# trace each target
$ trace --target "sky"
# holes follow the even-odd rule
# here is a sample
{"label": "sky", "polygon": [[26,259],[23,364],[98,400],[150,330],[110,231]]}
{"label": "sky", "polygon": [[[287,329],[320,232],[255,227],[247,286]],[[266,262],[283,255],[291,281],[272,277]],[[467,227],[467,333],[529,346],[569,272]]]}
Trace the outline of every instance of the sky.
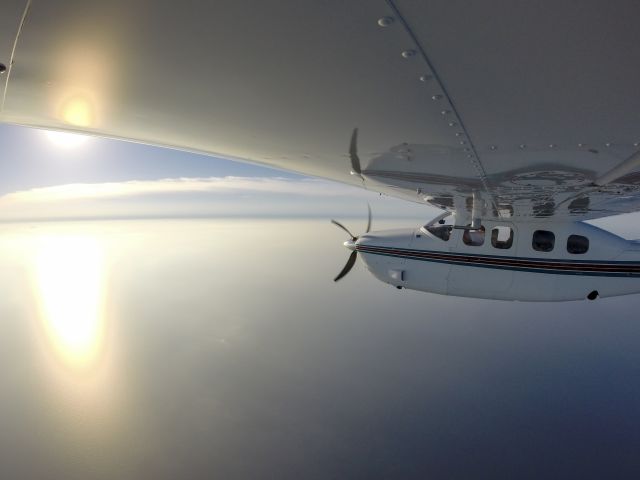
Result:
{"label": "sky", "polygon": [[0,182],[0,221],[96,218],[219,217],[239,216],[300,217],[325,217],[332,214],[347,217],[366,217],[366,202],[372,203],[375,215],[425,219],[436,215],[434,209],[385,197],[353,187],[315,178],[310,178],[280,170],[181,151],[101,138],[81,137],[1,124],[0,134],[3,150],[0,166],[4,174]]}
{"label": "sky", "polygon": [[[4,147],[0,161],[0,222],[97,219],[250,217],[275,218],[366,218],[366,204],[370,203],[375,218],[406,219],[408,226],[419,225],[441,213],[438,209],[397,199],[351,186],[318,178],[312,178],[287,171],[199,154],[124,141],[54,132],[0,123],[0,143]],[[635,227],[640,216],[636,213],[593,221],[600,226],[628,238],[640,238],[640,232]]]}
{"label": "sky", "polygon": [[[342,246],[343,234],[323,220],[277,219],[247,221],[241,219],[19,223],[0,225],[0,419],[0,475],[4,478],[82,479],[269,478],[289,479],[560,478],[637,478],[640,468],[637,452],[640,445],[640,368],[638,296],[578,302],[532,304],[458,298],[395,289],[374,279],[360,263],[339,284],[331,281],[349,255]],[[386,221],[382,227],[402,225]]]}
{"label": "sky", "polygon": [[[102,479],[253,478],[309,479],[342,478],[635,478],[639,475],[640,415],[639,295],[579,302],[537,304],[458,298],[396,289],[375,279],[360,263],[339,284],[332,281],[348,257],[342,232],[327,221],[336,216],[357,232],[365,226],[367,201],[373,206],[374,229],[417,225],[438,213],[433,210],[328,181],[205,156],[92,137],[75,146],[55,144],[43,131],[3,125],[0,190],[0,467],[0,478]],[[603,222],[628,237],[638,236],[636,215]]]}

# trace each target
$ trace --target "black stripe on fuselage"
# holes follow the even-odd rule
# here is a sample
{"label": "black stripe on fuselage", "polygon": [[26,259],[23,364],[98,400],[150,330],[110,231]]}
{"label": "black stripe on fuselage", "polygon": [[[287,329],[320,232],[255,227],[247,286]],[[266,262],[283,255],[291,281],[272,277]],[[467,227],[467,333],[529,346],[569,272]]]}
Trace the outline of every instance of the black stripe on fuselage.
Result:
{"label": "black stripe on fuselage", "polygon": [[537,273],[622,277],[640,277],[640,263],[632,262],[611,262],[552,260],[482,255],[477,255],[408,249],[368,245],[356,245],[356,249],[360,252],[408,259],[467,266],[523,271]]}

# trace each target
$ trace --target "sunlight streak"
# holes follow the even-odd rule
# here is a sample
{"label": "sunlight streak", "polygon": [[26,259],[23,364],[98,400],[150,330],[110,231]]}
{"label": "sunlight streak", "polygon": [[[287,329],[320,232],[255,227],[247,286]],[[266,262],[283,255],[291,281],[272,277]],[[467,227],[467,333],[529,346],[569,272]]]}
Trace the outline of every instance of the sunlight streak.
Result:
{"label": "sunlight streak", "polygon": [[96,238],[87,236],[53,235],[39,238],[35,258],[35,287],[41,316],[47,337],[59,357],[65,365],[74,369],[90,369],[97,361],[101,351],[104,338],[104,310],[105,282],[104,253],[102,247]]}
{"label": "sunlight streak", "polygon": [[50,142],[57,146],[67,148],[74,148],[84,144],[91,138],[86,135],[77,134],[68,132],[50,131],[45,131],[45,135]]}

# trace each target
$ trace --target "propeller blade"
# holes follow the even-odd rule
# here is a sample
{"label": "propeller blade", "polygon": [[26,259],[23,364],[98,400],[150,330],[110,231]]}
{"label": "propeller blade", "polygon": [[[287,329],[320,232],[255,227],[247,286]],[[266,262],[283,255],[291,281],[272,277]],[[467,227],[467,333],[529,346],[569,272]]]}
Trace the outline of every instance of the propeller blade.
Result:
{"label": "propeller blade", "polygon": [[352,234],[345,226],[335,220],[332,219],[331,222],[332,223],[345,231],[351,237],[353,241],[357,240],[357,237]]}
{"label": "propeller blade", "polygon": [[355,249],[350,255],[345,265],[340,273],[334,278],[334,282],[338,281],[348,274],[349,272],[353,267],[356,261],[357,256],[357,252]]}
{"label": "propeller blade", "polygon": [[365,233],[367,233],[369,232],[371,228],[372,218],[372,214],[371,209],[369,204],[367,202],[368,212],[368,220],[366,229]]}
{"label": "propeller blade", "polygon": [[351,161],[352,171],[357,174],[361,174],[361,170],[360,161],[357,150],[358,150],[357,144],[358,138],[358,128],[355,128],[352,134],[350,144],[349,153]]}

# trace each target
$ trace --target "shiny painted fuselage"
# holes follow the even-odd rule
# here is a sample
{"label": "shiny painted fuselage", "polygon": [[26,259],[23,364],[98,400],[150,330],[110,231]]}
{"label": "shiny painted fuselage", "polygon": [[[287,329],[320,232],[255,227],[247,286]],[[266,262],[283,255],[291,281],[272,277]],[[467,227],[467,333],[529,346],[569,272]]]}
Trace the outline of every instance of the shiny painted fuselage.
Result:
{"label": "shiny painted fuselage", "polygon": [[[448,242],[435,237],[423,228],[374,232],[361,236],[356,243],[356,248],[368,269],[380,280],[398,287],[447,295],[505,300],[536,301],[564,301],[585,299],[594,292],[603,297],[640,293],[640,245],[588,224],[579,222],[551,224],[504,222],[485,222],[487,232],[498,225],[513,228],[515,240],[509,249],[494,248],[488,234],[483,246],[466,245],[462,239],[464,230],[453,230]],[[541,228],[555,233],[555,245],[553,251],[543,252],[535,250],[532,245],[532,233]],[[589,238],[589,250],[583,254],[570,254],[565,246],[570,235],[580,235]]]}

